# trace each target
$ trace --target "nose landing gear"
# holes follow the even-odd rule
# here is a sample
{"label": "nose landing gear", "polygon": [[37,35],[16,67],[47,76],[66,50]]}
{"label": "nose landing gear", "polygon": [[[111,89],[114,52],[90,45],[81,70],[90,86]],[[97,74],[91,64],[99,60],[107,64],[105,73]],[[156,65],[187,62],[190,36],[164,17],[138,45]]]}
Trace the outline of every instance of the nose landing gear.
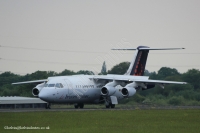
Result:
{"label": "nose landing gear", "polygon": [[51,109],[51,103],[47,103],[45,108],[47,109]]}

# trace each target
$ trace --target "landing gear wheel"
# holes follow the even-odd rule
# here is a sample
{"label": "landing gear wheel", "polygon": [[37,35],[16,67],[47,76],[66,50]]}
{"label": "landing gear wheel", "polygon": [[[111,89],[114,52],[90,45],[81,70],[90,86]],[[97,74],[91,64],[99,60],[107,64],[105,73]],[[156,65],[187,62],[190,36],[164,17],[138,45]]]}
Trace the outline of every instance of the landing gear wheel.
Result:
{"label": "landing gear wheel", "polygon": [[51,109],[51,104],[49,103],[47,103],[45,108],[47,109]]}
{"label": "landing gear wheel", "polygon": [[78,107],[77,103],[76,105],[73,106],[77,109]]}
{"label": "landing gear wheel", "polygon": [[115,104],[111,104],[111,108],[115,108]]}
{"label": "landing gear wheel", "polygon": [[110,108],[110,105],[106,105],[106,108]]}
{"label": "landing gear wheel", "polygon": [[84,104],[82,103],[78,105],[80,106],[79,107],[82,109],[84,106]]}
{"label": "landing gear wheel", "polygon": [[106,108],[115,108],[115,104],[111,104],[111,103],[108,105],[106,105]]}
{"label": "landing gear wheel", "polygon": [[82,103],[78,103],[80,104],[75,104],[74,106],[77,110],[77,108],[81,108],[81,110],[84,106],[84,104]]}

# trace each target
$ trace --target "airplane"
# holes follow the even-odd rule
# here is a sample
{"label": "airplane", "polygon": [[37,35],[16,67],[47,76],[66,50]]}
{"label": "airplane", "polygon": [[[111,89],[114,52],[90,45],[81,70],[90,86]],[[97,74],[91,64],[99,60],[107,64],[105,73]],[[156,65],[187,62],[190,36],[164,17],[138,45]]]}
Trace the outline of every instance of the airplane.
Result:
{"label": "airplane", "polygon": [[18,84],[35,83],[40,83],[32,89],[32,95],[38,97],[42,100],[48,103],[46,109],[50,109],[52,103],[59,103],[74,104],[74,108],[83,108],[85,104],[103,104],[104,102],[106,108],[115,108],[115,105],[118,104],[118,101],[126,98],[131,97],[136,93],[136,91],[140,89],[145,90],[153,88],[157,85],[164,89],[164,84],[188,84],[185,82],[166,81],[160,80],[152,80],[147,76],[143,76],[144,74],[148,54],[150,50],[170,50],[185,49],[183,48],[152,48],[145,46],[139,46],[135,49],[111,49],[114,50],[136,50],[135,54],[126,73],[123,75],[108,74],[106,75],[80,75],[62,76],[48,77],[48,79],[37,80],[31,81],[12,83],[14,85]]}

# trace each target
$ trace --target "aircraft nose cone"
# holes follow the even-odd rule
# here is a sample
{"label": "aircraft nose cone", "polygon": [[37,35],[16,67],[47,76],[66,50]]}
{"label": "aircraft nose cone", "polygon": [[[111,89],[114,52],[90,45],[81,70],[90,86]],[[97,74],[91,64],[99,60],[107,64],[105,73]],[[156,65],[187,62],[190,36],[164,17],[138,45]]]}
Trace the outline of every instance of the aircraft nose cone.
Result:
{"label": "aircraft nose cone", "polygon": [[48,96],[45,90],[41,90],[38,96],[39,98],[45,101],[48,99]]}

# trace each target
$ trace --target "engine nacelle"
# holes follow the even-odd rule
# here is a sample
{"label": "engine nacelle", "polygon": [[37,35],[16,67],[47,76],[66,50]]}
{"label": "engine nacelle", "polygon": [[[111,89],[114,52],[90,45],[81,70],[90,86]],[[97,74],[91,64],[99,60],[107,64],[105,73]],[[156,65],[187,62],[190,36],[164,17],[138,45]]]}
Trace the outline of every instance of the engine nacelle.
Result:
{"label": "engine nacelle", "polygon": [[32,89],[32,92],[33,96],[38,96],[40,91],[41,91],[45,84],[46,83],[41,83],[43,84],[38,84],[37,86]]}
{"label": "engine nacelle", "polygon": [[136,93],[136,89],[132,87],[124,87],[121,91],[123,96],[126,97],[130,97],[134,95]]}
{"label": "engine nacelle", "polygon": [[129,97],[133,96],[136,92],[136,89],[134,89],[138,87],[138,84],[134,82],[132,83],[126,85],[126,86],[122,88],[121,92],[124,97]]}
{"label": "engine nacelle", "polygon": [[113,95],[116,91],[116,90],[115,86],[119,84],[117,81],[115,81],[107,83],[103,88],[102,86],[101,93],[103,96],[109,96]]}
{"label": "engine nacelle", "polygon": [[101,94],[105,96],[109,96],[115,93],[116,90],[115,87],[109,86],[104,86],[101,90]]}

